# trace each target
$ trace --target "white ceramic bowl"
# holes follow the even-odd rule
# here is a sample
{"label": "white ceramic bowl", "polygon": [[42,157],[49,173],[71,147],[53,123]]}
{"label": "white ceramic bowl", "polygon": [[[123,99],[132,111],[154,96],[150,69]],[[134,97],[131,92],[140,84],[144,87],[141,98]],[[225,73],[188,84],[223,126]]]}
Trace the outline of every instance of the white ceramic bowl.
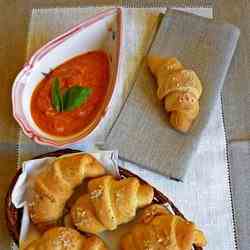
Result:
{"label": "white ceramic bowl", "polygon": [[[94,130],[102,118],[106,108],[112,96],[119,72],[120,54],[122,39],[122,8],[112,8],[96,15],[84,21],[63,34],[50,41],[38,50],[24,66],[20,73],[16,76],[12,91],[12,95],[13,115],[27,136],[31,138],[37,143],[56,147],[62,147],[81,140]],[[30,106],[32,94],[37,85],[44,77],[43,73],[46,73],[53,69],[67,60],[81,54],[97,49],[102,49],[109,55],[110,63],[110,81],[107,95],[102,107],[97,115],[95,120],[87,127],[78,133],[67,137],[59,137],[48,134],[40,129],[35,123],[31,115],[31,111]]]}

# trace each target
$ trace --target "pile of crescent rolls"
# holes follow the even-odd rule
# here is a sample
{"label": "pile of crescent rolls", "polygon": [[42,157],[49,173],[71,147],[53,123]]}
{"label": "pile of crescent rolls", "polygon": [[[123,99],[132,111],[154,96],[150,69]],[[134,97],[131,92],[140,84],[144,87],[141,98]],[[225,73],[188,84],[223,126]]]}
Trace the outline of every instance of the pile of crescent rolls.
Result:
{"label": "pile of crescent rolls", "polygon": [[[143,183],[136,177],[131,177],[123,179],[116,179],[112,176],[105,173],[105,167],[92,156],[86,153],[67,155],[59,157],[45,167],[34,177],[28,199],[28,209],[31,220],[36,228],[40,231],[41,235],[26,246],[24,250],[107,250],[108,248],[98,234],[107,230],[111,231],[116,229],[120,225],[135,220],[126,233],[120,238],[120,249],[125,250],[191,250],[194,244],[198,247],[202,247],[206,245],[206,240],[204,235],[193,223],[171,213],[163,206],[152,204],[154,193],[153,188],[147,184]],[[68,202],[75,192],[75,188],[82,184],[84,181],[87,185],[87,190],[80,194],[74,202]],[[138,209],[140,209],[140,215],[135,219]]]}

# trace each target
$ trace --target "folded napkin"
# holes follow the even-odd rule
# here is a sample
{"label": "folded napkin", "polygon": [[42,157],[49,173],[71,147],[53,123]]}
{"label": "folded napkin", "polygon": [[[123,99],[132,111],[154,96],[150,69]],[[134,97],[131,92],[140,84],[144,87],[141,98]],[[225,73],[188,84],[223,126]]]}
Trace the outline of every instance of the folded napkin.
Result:
{"label": "folded napkin", "polygon": [[203,92],[200,102],[200,112],[190,131],[185,135],[176,131],[169,126],[163,106],[156,96],[156,83],[145,64],[142,66],[137,79],[123,108],[119,116],[106,139],[106,147],[118,149],[121,157],[127,160],[138,164],[141,166],[178,180],[182,180],[188,168],[192,163],[192,159],[197,150],[198,145],[202,136],[202,132],[207,125],[209,120],[213,117],[212,113],[214,106],[219,104],[220,93],[233,55],[236,47],[239,36],[239,30],[232,25],[213,21],[213,20],[176,10],[168,10],[163,18],[157,34],[150,50],[149,53],[163,57],[175,56],[181,61],[186,68],[192,69],[197,72],[203,84]]}

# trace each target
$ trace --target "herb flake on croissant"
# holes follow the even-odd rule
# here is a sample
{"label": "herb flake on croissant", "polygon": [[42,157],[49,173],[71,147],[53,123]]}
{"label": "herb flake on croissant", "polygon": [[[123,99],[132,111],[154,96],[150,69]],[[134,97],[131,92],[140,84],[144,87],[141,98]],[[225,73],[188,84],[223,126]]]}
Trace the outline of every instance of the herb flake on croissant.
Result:
{"label": "herb flake on croissant", "polygon": [[28,200],[28,204],[29,214],[34,224],[42,231],[48,227],[46,226],[55,224],[58,219],[62,217],[64,208],[67,201],[73,193],[75,188],[82,183],[85,178],[101,176],[105,173],[105,169],[93,156],[83,153],[85,154],[76,154],[68,155],[56,158],[53,162],[43,168],[40,173],[33,178],[32,190],[30,193]]}
{"label": "herb flake on croissant", "polygon": [[137,223],[131,227],[131,230],[121,237],[121,250],[159,250],[163,249],[176,250],[191,250],[193,245],[200,247],[204,247],[207,243],[206,239],[203,233],[199,230],[196,227],[193,223],[186,220],[178,216],[174,215],[169,212],[162,206],[155,204],[146,208],[143,212]]}
{"label": "herb flake on croissant", "polygon": [[89,181],[88,186],[88,193],[80,197],[76,202],[71,209],[72,220],[75,226],[81,231],[96,234],[106,230],[112,230],[116,229],[118,225],[129,222],[135,217],[137,209],[148,205],[152,202],[154,193],[152,187],[146,184],[142,183],[135,177],[131,177],[117,181],[113,176],[104,176]]}
{"label": "herb flake on croissant", "polygon": [[164,105],[166,110],[170,115],[170,123],[175,129],[184,133],[188,131],[191,127],[194,120],[198,115],[199,111],[199,100],[201,96],[202,92],[202,85],[200,80],[196,73],[192,70],[185,69],[181,63],[177,59],[173,57],[167,58],[161,58],[157,56],[149,56],[147,59],[148,65],[152,73],[156,78],[158,87],[157,94],[158,98],[164,101]]}
{"label": "herb flake on croissant", "polygon": [[102,240],[96,236],[92,236],[88,237],[88,238],[82,235],[77,231],[73,229],[64,227],[55,227],[47,231],[38,239],[29,244],[24,250],[107,250],[107,248]]}

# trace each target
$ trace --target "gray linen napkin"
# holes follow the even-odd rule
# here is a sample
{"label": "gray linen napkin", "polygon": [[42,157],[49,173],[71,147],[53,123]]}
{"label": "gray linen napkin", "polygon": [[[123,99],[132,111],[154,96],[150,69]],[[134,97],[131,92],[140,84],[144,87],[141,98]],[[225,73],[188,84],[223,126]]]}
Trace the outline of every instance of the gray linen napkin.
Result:
{"label": "gray linen napkin", "polygon": [[220,93],[233,55],[236,47],[239,36],[239,29],[229,24],[215,22],[215,21],[184,12],[173,10],[168,10],[162,21],[155,39],[149,52],[155,55],[164,56],[175,56],[183,63],[186,68],[195,70],[201,79],[203,84],[203,92],[200,102],[200,114],[194,123],[190,132],[185,135],[173,130],[168,124],[166,114],[161,102],[157,99],[156,92],[156,84],[144,62],[137,79],[125,104],[117,120],[106,139],[106,147],[118,149],[120,157],[130,161],[174,179],[182,180],[188,168],[192,163],[192,156],[196,153],[198,145],[202,136],[202,132],[208,123],[209,119],[213,119],[213,114],[214,106],[219,104]]}

